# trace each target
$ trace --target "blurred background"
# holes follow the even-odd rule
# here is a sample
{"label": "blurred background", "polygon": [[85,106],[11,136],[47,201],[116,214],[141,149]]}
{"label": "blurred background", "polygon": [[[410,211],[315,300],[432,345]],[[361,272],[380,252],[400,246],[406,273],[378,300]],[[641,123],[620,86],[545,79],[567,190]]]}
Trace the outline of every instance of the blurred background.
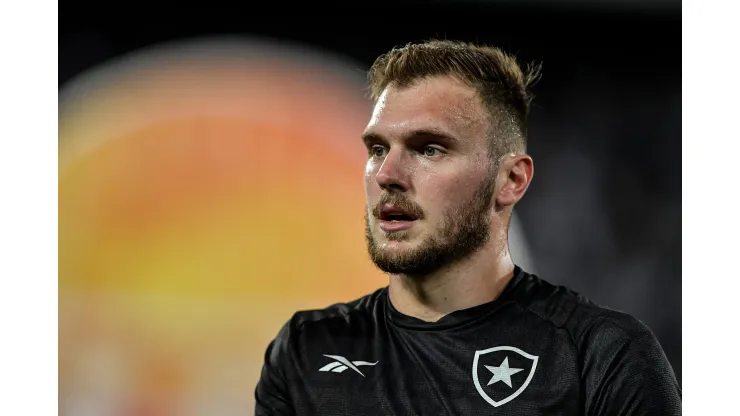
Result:
{"label": "blurred background", "polygon": [[162,3],[62,4],[59,11],[59,406],[61,415],[240,415],[253,413],[253,392],[268,342],[294,311],[352,300],[388,283],[367,259],[363,231],[364,192],[361,184],[365,153],[359,137],[370,115],[364,73],[377,56],[398,45],[431,38],[461,39],[500,46],[523,60],[544,62],[530,121],[529,151],[535,162],[535,180],[517,209],[511,237],[514,260],[547,280],[568,286],[601,304],[633,314],[654,330],[681,382],[681,225],[680,221],[681,13],[679,1],[494,0],[413,2],[381,0],[370,3],[293,5],[281,2],[230,8],[218,2],[187,6]]}

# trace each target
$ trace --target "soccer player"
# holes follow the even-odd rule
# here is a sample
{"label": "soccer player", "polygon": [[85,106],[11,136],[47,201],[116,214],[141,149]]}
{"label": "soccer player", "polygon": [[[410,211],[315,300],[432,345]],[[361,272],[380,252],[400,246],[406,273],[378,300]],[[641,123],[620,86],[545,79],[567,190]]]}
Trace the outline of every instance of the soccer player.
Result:
{"label": "soccer player", "polygon": [[512,262],[507,242],[508,226],[513,206],[523,197],[533,177],[533,161],[526,153],[526,121],[532,96],[530,89],[539,76],[539,66],[520,67],[513,57],[496,48],[451,41],[431,41],[393,49],[377,59],[368,73],[375,107],[362,138],[368,151],[364,180],[367,201],[365,237],[372,262],[389,275],[389,285],[359,299],[321,309],[294,313],[267,348],[262,373],[255,392],[257,415],[680,415],[682,394],[669,363],[653,333],[635,317],[596,305],[583,296],[531,274]]}

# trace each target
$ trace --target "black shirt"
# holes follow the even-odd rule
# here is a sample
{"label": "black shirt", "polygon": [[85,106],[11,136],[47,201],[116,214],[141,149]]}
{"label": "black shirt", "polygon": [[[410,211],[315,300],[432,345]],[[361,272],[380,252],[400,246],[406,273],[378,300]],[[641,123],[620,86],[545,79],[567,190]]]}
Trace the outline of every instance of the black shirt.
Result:
{"label": "black shirt", "polygon": [[514,277],[495,301],[451,313],[432,323],[401,314],[390,303],[387,287],[349,303],[338,304],[319,310],[297,312],[283,327],[267,348],[262,373],[255,392],[257,415],[679,415],[681,411],[681,392],[669,363],[654,335],[645,325],[630,315],[600,307],[577,293],[549,283],[516,267]]}

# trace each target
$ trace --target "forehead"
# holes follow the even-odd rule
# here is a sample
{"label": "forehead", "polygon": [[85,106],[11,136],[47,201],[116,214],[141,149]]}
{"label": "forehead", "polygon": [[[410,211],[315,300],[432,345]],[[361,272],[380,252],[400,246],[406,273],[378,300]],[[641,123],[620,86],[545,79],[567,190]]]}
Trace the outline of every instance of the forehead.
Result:
{"label": "forehead", "polygon": [[487,114],[475,89],[454,77],[444,76],[419,80],[408,86],[401,88],[391,84],[383,91],[376,104],[366,131],[389,137],[397,136],[409,131],[424,129],[434,129],[446,131],[458,137],[469,137],[485,134],[488,119]]}

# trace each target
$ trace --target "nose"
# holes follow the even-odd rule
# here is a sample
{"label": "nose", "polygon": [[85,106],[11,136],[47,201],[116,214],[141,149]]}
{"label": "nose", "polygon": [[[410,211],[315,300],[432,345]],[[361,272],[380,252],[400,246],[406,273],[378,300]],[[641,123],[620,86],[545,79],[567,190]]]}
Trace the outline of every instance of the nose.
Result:
{"label": "nose", "polygon": [[408,167],[404,160],[402,152],[398,149],[391,149],[384,159],[376,175],[376,180],[381,189],[388,191],[394,190],[399,191],[404,191],[408,190],[410,186],[408,174]]}

